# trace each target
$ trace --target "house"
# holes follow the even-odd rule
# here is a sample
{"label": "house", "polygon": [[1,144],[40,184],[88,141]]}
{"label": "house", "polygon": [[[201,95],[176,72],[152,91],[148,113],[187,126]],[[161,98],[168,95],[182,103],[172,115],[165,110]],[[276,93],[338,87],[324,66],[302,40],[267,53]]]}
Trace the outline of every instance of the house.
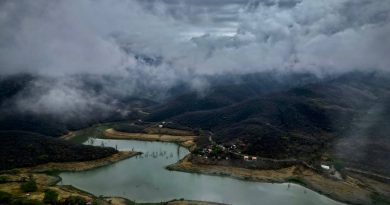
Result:
{"label": "house", "polygon": [[328,171],[330,170],[330,166],[329,165],[321,164],[321,168]]}
{"label": "house", "polygon": [[249,156],[244,156],[244,160],[249,160]]}
{"label": "house", "polygon": [[257,157],[252,157],[252,160],[255,160],[253,161],[257,160]]}

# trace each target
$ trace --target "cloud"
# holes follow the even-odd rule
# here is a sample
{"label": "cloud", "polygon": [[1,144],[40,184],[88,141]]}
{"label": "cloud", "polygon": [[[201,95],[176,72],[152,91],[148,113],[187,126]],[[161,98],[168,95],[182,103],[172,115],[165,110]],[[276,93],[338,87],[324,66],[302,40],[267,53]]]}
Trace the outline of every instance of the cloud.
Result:
{"label": "cloud", "polygon": [[[133,0],[109,2],[100,0],[92,1],[54,1],[39,0],[35,1],[7,1],[2,4],[0,11],[0,23],[2,27],[0,45],[0,61],[3,73],[12,73],[26,71],[54,74],[97,73],[115,73],[133,69],[141,69],[133,55],[142,54],[162,57],[164,61],[159,69],[164,72],[168,65],[178,70],[190,69],[194,74],[210,74],[228,72],[255,72],[273,69],[281,70],[290,69],[319,70],[388,69],[390,62],[386,56],[390,48],[388,38],[390,30],[389,16],[390,6],[385,1],[347,0],[332,0],[328,1],[312,0],[305,0],[284,6],[287,1],[256,1],[246,4],[242,1],[230,1],[223,3],[219,1],[188,1],[181,3],[174,1],[149,1],[142,3]],[[192,8],[197,11],[201,10],[205,19],[187,21],[197,14],[189,12]],[[129,48],[132,52],[124,52],[123,47]],[[186,14],[188,18],[181,18]],[[184,73],[179,71],[174,74]]]}
{"label": "cloud", "polygon": [[[242,74],[266,71],[288,72],[295,71],[304,71],[319,74],[348,72],[354,70],[384,70],[389,71],[390,63],[388,56],[390,52],[390,3],[386,0],[382,1],[360,0],[293,0],[250,0],[207,1],[191,0],[184,1],[166,0],[161,1],[147,0],[126,0],[110,1],[96,0],[74,1],[50,1],[46,0],[24,1],[13,1],[9,0],[0,2],[0,75],[28,72],[37,75],[50,76],[60,82],[65,79],[74,82],[74,76],[85,74],[96,76],[110,76],[116,81],[106,81],[101,77],[96,79],[106,83],[103,87],[108,92],[131,96],[138,95],[151,97],[163,93],[179,83],[187,82],[194,90],[205,89],[209,83],[201,76],[208,75]],[[101,101],[101,94],[89,94],[80,88],[71,84],[55,83],[43,92],[30,90],[38,95],[19,102],[22,107],[28,108],[30,100],[39,102],[33,105],[54,113],[56,103],[75,111],[80,107],[90,107],[89,103],[78,100],[68,102],[65,96],[72,96],[76,99],[86,98],[94,102]]]}
{"label": "cloud", "polygon": [[[237,34],[221,43],[209,36],[202,37],[208,42],[201,45],[209,45],[214,54],[198,64],[199,70],[213,68],[217,71],[246,72],[252,72],[268,70],[277,70],[282,71],[291,70],[296,71],[302,70],[310,72],[344,72],[354,70],[389,70],[390,61],[386,56],[390,48],[389,36],[390,32],[390,23],[389,18],[390,4],[381,2],[363,1],[302,1],[291,8],[284,8],[276,5],[270,6],[260,5],[251,12],[243,12],[238,20],[238,30]],[[210,72],[208,69],[203,72]]]}

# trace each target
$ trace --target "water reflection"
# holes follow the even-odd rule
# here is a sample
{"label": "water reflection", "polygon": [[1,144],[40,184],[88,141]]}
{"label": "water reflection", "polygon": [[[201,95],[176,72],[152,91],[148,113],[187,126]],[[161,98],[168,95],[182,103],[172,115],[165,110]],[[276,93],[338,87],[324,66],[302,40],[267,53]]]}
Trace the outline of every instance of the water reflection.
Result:
{"label": "water reflection", "polygon": [[201,200],[243,205],[264,204],[295,204],[299,205],[306,204],[316,204],[320,205],[331,204],[341,204],[326,197],[298,185],[292,184],[274,184],[243,181],[225,177],[170,171],[166,170],[165,166],[176,162],[190,152],[186,149],[171,143],[151,142],[124,140],[109,140],[93,139],[86,142],[86,143],[97,146],[101,145],[115,147],[119,150],[134,150],[143,152],[143,154],[111,165],[88,171],[60,173],[64,184],[70,184],[97,195],[107,195],[124,197],[141,202],[155,202],[168,201],[174,199],[184,198],[194,200]]}

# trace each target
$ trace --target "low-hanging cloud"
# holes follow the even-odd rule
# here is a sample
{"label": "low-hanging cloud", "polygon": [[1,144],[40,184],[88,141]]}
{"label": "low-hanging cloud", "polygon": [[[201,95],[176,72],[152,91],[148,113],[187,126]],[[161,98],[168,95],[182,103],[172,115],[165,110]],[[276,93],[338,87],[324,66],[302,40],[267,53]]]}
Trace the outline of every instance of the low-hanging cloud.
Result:
{"label": "low-hanging cloud", "polygon": [[[74,1],[60,1],[37,0],[33,1],[1,1],[0,6],[0,74],[4,75],[24,72],[61,79],[71,79],[76,75],[82,74],[112,76],[118,77],[117,82],[105,84],[111,92],[117,92],[121,95],[149,95],[150,97],[170,89],[178,82],[188,82],[195,89],[206,89],[208,83],[200,76],[207,75],[242,74],[266,71],[288,72],[303,71],[319,74],[340,73],[355,70],[389,70],[390,62],[388,55],[390,51],[390,1],[352,0],[293,0],[258,0],[198,1],[193,0],[181,1],[168,0],[160,1],[150,0],[146,1],[128,0],[110,1],[96,0]],[[86,95],[83,90],[70,84],[56,83],[44,93],[30,91],[38,95],[28,99],[42,103],[35,105],[50,111],[53,105],[46,98],[55,95],[61,100],[61,96],[81,96],[94,102],[103,102],[100,95]],[[76,102],[61,101],[68,109],[77,110]],[[21,99],[18,106],[28,108],[27,103]]]}

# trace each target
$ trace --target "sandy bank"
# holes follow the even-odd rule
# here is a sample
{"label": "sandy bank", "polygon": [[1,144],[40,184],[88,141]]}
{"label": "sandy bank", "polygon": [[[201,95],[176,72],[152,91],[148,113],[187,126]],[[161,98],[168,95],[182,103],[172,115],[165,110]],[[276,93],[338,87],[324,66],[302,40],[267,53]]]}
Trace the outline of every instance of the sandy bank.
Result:
{"label": "sandy bank", "polygon": [[121,151],[108,157],[95,160],[80,162],[76,162],[48,163],[39,165],[32,167],[19,169],[23,172],[37,172],[58,171],[82,171],[91,169],[108,165],[137,155],[141,153],[137,152],[125,151]]}
{"label": "sandy bank", "polygon": [[386,193],[385,189],[389,189],[389,185],[380,182],[372,183],[364,183],[365,180],[349,177],[344,180],[337,180],[331,179],[315,172],[302,166],[293,166],[286,168],[275,170],[259,170],[225,166],[214,165],[194,164],[189,160],[189,155],[175,164],[166,167],[170,170],[198,173],[213,175],[219,175],[228,176],[240,179],[251,180],[253,181],[277,183],[288,182],[299,182],[300,184],[336,200],[352,204],[372,204],[372,195],[374,190],[378,191],[378,188]]}
{"label": "sandy bank", "polygon": [[68,132],[68,133],[60,137],[60,139],[67,140],[69,140],[76,136],[76,133],[74,132]]}
{"label": "sandy bank", "polygon": [[[165,202],[161,202],[157,204],[166,205],[227,205],[225,204],[210,202],[201,201],[185,200],[171,200],[173,201]],[[121,205],[138,204],[127,199],[119,197],[104,197],[105,201],[109,202],[109,204],[114,205]],[[139,203],[142,204],[155,204],[153,203]]]}
{"label": "sandy bank", "polygon": [[191,149],[194,149],[195,145],[194,141],[196,137],[197,136],[186,135],[180,136],[176,135],[158,134],[133,133],[120,132],[115,130],[111,128],[104,131],[104,136],[110,139],[122,139],[137,140],[150,141],[171,142],[177,143],[184,147]]}
{"label": "sandy bank", "polygon": [[225,204],[210,202],[199,201],[187,200],[173,200],[175,201],[171,201],[166,204],[169,205],[223,205]]}

